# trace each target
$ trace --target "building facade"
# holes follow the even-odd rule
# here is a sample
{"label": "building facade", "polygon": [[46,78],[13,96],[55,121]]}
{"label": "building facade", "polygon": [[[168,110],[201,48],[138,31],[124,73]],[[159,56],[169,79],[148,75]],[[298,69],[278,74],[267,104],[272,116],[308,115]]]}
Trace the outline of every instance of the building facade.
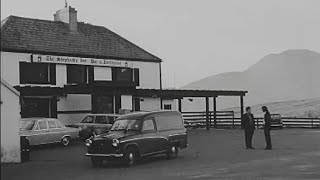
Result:
{"label": "building facade", "polygon": [[122,109],[133,111],[151,111],[163,108],[162,100],[157,97],[137,97],[130,95],[114,93],[120,90],[149,89],[162,89],[161,80],[161,59],[149,53],[106,28],[77,21],[77,11],[70,6],[55,12],[53,21],[11,16],[1,22],[1,77],[21,93],[20,101],[21,109],[20,113],[22,118],[35,117],[51,117],[58,118],[66,124],[78,123],[87,113],[121,113]]}

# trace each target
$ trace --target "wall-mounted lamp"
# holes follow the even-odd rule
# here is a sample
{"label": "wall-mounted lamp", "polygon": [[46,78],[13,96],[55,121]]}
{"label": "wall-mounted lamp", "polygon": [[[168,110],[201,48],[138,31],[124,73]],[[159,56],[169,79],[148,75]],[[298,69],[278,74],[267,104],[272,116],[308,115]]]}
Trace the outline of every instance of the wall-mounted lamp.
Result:
{"label": "wall-mounted lamp", "polygon": [[189,98],[191,99],[187,99],[191,102],[193,102],[193,99]]}

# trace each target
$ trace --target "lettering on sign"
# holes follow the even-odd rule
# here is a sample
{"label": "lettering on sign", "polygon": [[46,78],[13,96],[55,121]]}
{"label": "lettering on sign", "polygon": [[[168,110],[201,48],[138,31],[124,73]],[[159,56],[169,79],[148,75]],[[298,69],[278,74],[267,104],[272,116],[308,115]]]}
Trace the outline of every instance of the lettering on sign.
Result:
{"label": "lettering on sign", "polygon": [[32,62],[39,63],[46,63],[65,64],[70,64],[85,65],[100,66],[119,67],[126,67],[130,68],[133,67],[133,63],[132,62],[117,60],[99,59],[87,58],[71,57],[59,56],[39,55],[33,55],[32,58]]}

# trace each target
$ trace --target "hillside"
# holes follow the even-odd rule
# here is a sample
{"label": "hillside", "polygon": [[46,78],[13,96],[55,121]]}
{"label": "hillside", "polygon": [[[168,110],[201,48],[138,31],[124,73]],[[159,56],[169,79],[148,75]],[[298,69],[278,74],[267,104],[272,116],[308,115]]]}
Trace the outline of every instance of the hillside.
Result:
{"label": "hillside", "polygon": [[[232,72],[214,75],[192,83],[183,87],[185,89],[202,89],[225,90],[248,90],[248,94],[245,98],[246,105],[251,105],[268,103],[272,102],[291,101],[317,98],[320,97],[320,54],[316,52],[308,50],[288,50],[277,54],[268,55],[263,58],[257,63],[242,72]],[[228,99],[222,103],[221,108],[238,106],[239,100],[237,99]],[[202,100],[200,101],[195,101],[191,107],[203,106]]]}
{"label": "hillside", "polygon": [[[317,99],[300,100],[296,101],[276,102],[264,104],[254,105],[256,106],[251,106],[253,114],[257,117],[263,117],[263,112],[262,114],[261,107],[264,105],[266,105],[271,113],[275,113],[280,114],[284,117],[315,117],[320,118],[320,98],[315,98]],[[238,107],[234,107],[236,108],[232,108],[224,109],[230,111],[234,111],[236,117],[239,117],[240,113],[240,108]]]}

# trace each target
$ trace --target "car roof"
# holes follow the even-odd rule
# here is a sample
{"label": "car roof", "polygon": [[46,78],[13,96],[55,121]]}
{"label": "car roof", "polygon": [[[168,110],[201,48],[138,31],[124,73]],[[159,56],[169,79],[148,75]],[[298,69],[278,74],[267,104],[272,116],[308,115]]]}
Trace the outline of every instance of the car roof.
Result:
{"label": "car roof", "polygon": [[36,117],[32,118],[23,118],[19,120],[22,121],[30,121],[43,120],[57,120],[59,119],[51,118],[47,118]]}
{"label": "car roof", "polygon": [[116,114],[89,114],[86,116],[114,116],[118,117],[120,115]]}
{"label": "car roof", "polygon": [[141,120],[149,116],[162,115],[181,115],[181,113],[177,111],[167,110],[163,110],[159,111],[145,112],[136,112],[128,114],[122,115],[117,118],[117,120],[124,119],[130,119]]}

